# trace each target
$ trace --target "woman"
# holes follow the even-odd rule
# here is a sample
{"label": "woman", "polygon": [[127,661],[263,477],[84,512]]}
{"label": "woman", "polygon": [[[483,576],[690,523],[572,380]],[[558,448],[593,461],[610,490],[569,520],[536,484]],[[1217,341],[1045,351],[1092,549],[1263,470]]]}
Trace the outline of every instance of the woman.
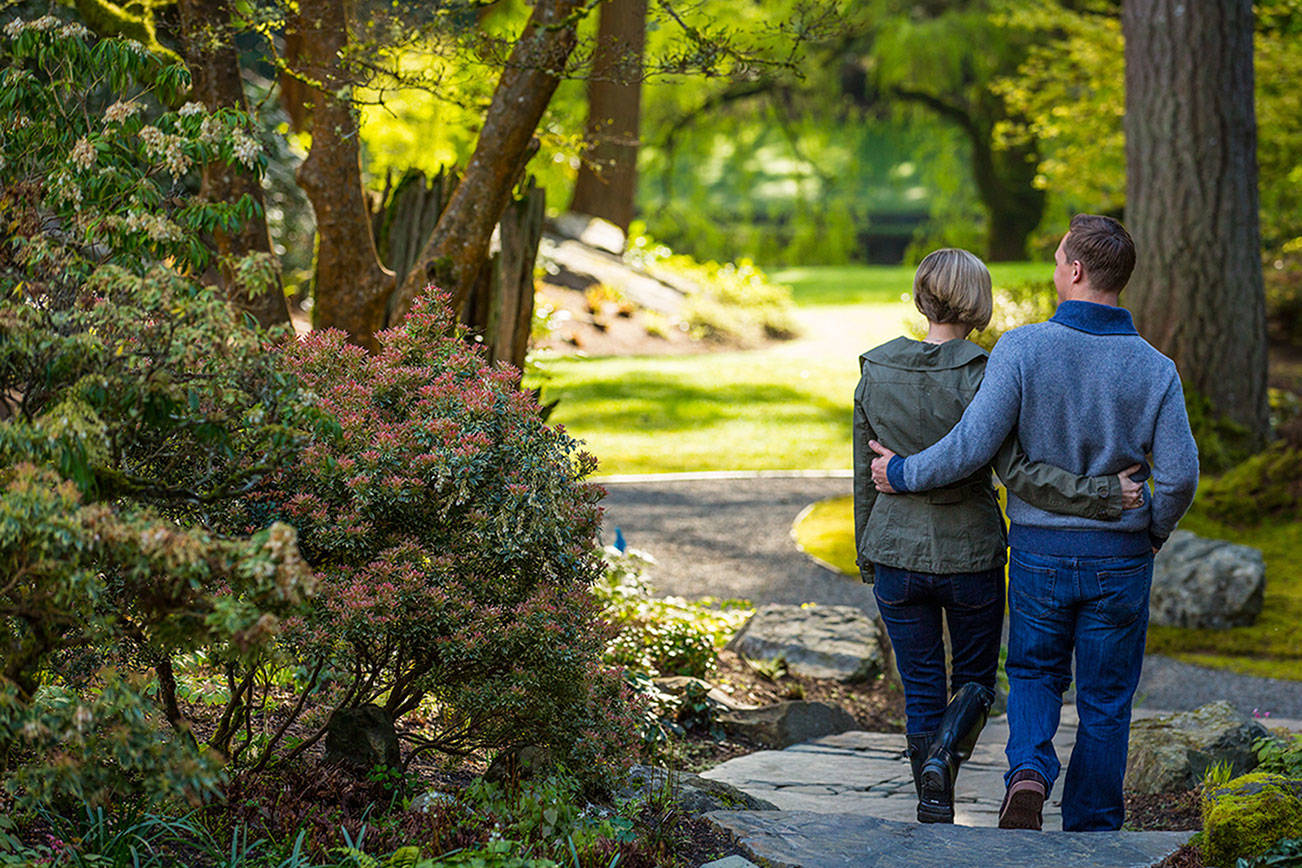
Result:
{"label": "woman", "polygon": [[[953,784],[959,765],[970,756],[993,701],[1005,599],[1006,529],[988,469],[947,487],[923,493],[878,497],[871,477],[869,440],[878,440],[902,455],[918,453],[943,437],[958,420],[981,384],[988,354],[965,337],[988,324],[992,311],[991,278],[983,262],[967,251],[943,248],[928,255],[916,270],[913,293],[916,306],[929,322],[923,341],[900,337],[861,355],[861,377],[854,406],[855,529],[861,575],[874,586],[879,609],[892,644],[905,693],[907,747],[919,800],[917,815],[920,822],[953,822]],[[1139,487],[1127,477],[1137,466],[1113,477],[1080,477],[1053,466],[1029,461],[1012,433],[992,465],[1011,492],[1042,509],[1097,518],[1119,518],[1123,508],[1140,506]],[[942,617],[949,629],[954,693],[948,704]]]}

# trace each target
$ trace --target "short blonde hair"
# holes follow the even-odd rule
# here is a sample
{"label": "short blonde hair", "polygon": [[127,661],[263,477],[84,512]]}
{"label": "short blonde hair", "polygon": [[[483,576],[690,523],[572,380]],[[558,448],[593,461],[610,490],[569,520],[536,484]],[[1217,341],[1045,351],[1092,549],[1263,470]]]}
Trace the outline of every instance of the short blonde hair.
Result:
{"label": "short blonde hair", "polygon": [[945,247],[928,254],[918,266],[913,283],[913,294],[916,307],[929,321],[940,323],[960,323],[978,330],[987,327],[992,315],[992,282],[988,269],[978,257],[966,250]]}

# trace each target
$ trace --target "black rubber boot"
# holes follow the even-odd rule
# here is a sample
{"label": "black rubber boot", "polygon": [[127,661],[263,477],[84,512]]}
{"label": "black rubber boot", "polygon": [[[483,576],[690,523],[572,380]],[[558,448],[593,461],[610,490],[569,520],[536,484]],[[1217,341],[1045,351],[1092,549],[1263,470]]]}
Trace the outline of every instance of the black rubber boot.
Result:
{"label": "black rubber boot", "polygon": [[970,757],[994,699],[994,692],[978,683],[968,682],[958,689],[946,709],[920,775],[918,820],[925,823],[952,823],[954,818],[953,798],[955,781],[960,765]]}
{"label": "black rubber boot", "polygon": [[917,797],[921,799],[921,774],[923,765],[929,753],[935,734],[934,732],[918,734],[906,735],[907,745],[906,753],[910,761],[913,780]]}

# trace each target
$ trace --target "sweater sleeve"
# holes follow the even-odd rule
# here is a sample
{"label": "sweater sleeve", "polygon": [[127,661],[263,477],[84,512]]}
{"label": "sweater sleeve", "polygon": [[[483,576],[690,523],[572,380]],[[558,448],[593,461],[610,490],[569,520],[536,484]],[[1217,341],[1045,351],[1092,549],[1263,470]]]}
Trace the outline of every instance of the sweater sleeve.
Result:
{"label": "sweater sleeve", "polygon": [[1152,451],[1152,478],[1154,483],[1149,534],[1155,548],[1160,548],[1192,502],[1198,481],[1199,470],[1197,446],[1190,428],[1181,383],[1177,374],[1173,374],[1171,382],[1161,402],[1155,423]]}
{"label": "sweater sleeve", "polygon": [[860,548],[869,517],[877,496],[871,473],[871,461],[877,456],[868,446],[869,440],[875,439],[875,433],[868,419],[864,405],[866,397],[866,381],[862,377],[854,395],[853,422],[853,459],[854,527],[857,561],[862,579],[867,582],[872,580],[872,567],[865,560]]}
{"label": "sweater sleeve", "polygon": [[901,492],[923,491],[946,485],[968,476],[989,464],[1016,424],[1019,413],[1021,397],[1020,378],[1014,351],[1007,350],[1007,336],[994,346],[987,363],[983,382],[959,421],[945,437],[921,452],[906,459],[896,458],[891,461],[888,472],[892,487]]}

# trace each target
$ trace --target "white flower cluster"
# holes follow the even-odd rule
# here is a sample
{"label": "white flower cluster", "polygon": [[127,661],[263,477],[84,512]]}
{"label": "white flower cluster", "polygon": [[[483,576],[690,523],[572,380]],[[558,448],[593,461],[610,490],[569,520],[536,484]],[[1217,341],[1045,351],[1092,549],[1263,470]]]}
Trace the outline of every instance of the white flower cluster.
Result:
{"label": "white flower cluster", "polygon": [[54,200],[59,203],[70,202],[75,208],[79,206],[82,200],[82,189],[71,176],[64,172],[59,172],[50,179],[49,187],[50,193]]}
{"label": "white flower cluster", "polygon": [[200,141],[207,145],[215,144],[221,139],[223,131],[222,124],[218,119],[212,116],[207,116],[202,119],[200,130]]}
{"label": "white flower cluster", "polygon": [[254,138],[242,130],[237,128],[232,132],[232,148],[234,156],[242,163],[250,168],[254,165],[262,149]]}
{"label": "white flower cluster", "polygon": [[83,171],[89,170],[96,163],[97,153],[94,147],[84,135],[75,144],[70,157],[71,162]]}
{"label": "white flower cluster", "polygon": [[139,112],[140,107],[135,101],[117,101],[106,109],[104,115],[106,121],[110,123],[120,123]]}
{"label": "white flower cluster", "polygon": [[81,24],[77,22],[68,22],[61,27],[59,31],[60,36],[67,38],[75,38],[88,39],[92,37],[92,32]]}
{"label": "white flower cluster", "polygon": [[188,101],[178,110],[178,114],[183,117],[188,117],[200,114],[205,111],[205,106],[201,103],[197,101]]}
{"label": "white flower cluster", "polygon": [[144,232],[152,241],[162,241],[179,242],[182,238],[181,230],[176,224],[162,215],[153,213],[131,212],[125,220],[125,228],[132,232]]}
{"label": "white flower cluster", "polygon": [[145,145],[146,151],[151,158],[161,160],[169,173],[174,177],[180,177],[190,168],[191,160],[184,150],[184,140],[179,136],[166,134],[153,125],[145,125],[139,132],[140,138]]}
{"label": "white flower cluster", "polygon": [[6,23],[4,27],[4,34],[11,39],[15,39],[25,31],[48,32],[58,28],[58,35],[64,38],[88,38],[92,36],[91,31],[78,22],[61,23],[57,17],[50,15],[46,15],[32,21],[26,21],[21,18],[15,18]]}

